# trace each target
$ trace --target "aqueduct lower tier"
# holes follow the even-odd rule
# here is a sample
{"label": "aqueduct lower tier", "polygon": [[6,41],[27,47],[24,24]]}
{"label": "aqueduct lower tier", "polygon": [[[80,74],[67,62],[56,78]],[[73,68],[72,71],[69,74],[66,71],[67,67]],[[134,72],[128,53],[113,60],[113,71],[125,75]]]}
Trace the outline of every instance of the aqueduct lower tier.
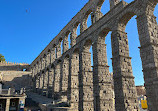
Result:
{"label": "aqueduct lower tier", "polygon": [[[61,101],[69,104],[67,110],[78,111],[139,111],[138,106],[137,95],[132,72],[131,59],[129,56],[129,52],[127,34],[125,30],[127,22],[135,15],[137,16],[137,22],[140,44],[140,52],[142,63],[144,77],[149,109],[151,111],[158,111],[158,26],[156,20],[156,18],[153,14],[154,9],[158,1],[158,0],[136,0],[128,4],[126,2],[117,0],[111,0],[110,5],[111,9],[107,14],[103,15],[100,10],[104,0],[90,0],[81,10],[63,29],[50,43],[32,63],[31,65],[32,69],[33,85],[34,91],[40,94],[46,94],[46,96],[51,97],[55,101]],[[105,38],[109,31],[112,31],[111,37],[112,51],[113,77],[114,81],[115,103],[114,102],[114,97],[113,93],[111,76],[109,73],[109,67],[107,63],[106,47],[105,42]],[[87,29],[87,17],[91,14],[92,25]],[[91,54],[89,50],[92,45],[93,53],[93,68],[91,68]],[[77,36],[76,31],[77,27],[80,23],[80,34],[81,35]],[[68,37],[69,33],[71,40],[71,48],[69,48],[68,43]]]}

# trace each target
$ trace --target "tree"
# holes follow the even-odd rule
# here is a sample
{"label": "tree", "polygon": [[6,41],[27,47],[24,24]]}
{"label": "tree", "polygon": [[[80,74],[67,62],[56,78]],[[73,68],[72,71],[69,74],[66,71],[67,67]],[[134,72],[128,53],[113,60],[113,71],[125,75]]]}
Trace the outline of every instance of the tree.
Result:
{"label": "tree", "polygon": [[5,59],[3,55],[1,53],[0,55],[0,62],[5,61]]}

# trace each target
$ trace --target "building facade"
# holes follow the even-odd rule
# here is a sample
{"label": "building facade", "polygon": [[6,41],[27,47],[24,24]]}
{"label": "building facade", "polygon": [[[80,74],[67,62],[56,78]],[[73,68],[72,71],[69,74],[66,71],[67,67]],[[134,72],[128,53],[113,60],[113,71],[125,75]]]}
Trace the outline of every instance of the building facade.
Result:
{"label": "building facade", "polygon": [[[2,88],[1,86],[0,93],[0,111],[19,111],[20,109],[24,109],[26,95],[22,92],[19,94],[15,93],[13,89],[2,89]],[[2,86],[1,82],[0,85]]]}

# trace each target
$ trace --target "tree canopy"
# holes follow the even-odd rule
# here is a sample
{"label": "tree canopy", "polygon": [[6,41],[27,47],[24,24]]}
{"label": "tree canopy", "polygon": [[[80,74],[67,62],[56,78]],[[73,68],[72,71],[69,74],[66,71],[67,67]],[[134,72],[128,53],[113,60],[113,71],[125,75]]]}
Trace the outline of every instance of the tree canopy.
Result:
{"label": "tree canopy", "polygon": [[1,54],[0,55],[0,62],[5,61],[5,57]]}

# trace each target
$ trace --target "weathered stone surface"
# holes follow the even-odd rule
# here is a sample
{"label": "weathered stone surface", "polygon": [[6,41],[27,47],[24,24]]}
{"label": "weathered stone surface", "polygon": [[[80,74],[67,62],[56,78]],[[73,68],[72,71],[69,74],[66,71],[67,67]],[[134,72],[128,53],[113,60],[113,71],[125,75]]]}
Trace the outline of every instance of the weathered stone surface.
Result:
{"label": "weathered stone surface", "polygon": [[[131,18],[135,15],[137,16],[137,23],[140,42],[140,52],[142,63],[145,83],[146,91],[148,102],[149,110],[154,111],[158,111],[158,68],[158,44],[158,28],[156,18],[153,14],[154,9],[158,1],[156,0],[136,0],[129,4],[124,1],[116,0],[110,0],[110,10],[107,14],[103,16],[101,12],[101,7],[104,1],[105,0],[90,0],[81,10],[60,32],[31,64],[33,80],[35,79],[34,87],[37,86],[41,89],[45,86],[45,81],[48,85],[50,90],[52,86],[52,99],[69,103],[70,105],[66,110],[73,111],[139,111],[138,106],[137,96],[132,69],[131,62],[131,57],[129,57],[129,49],[127,35],[125,31],[126,25]],[[114,86],[114,91],[113,88],[113,81],[112,76],[109,72],[109,67],[107,63],[107,55],[106,51],[105,38],[109,31],[112,31],[111,39],[112,43],[112,55]],[[53,70],[51,74],[52,79],[45,78],[43,75],[45,75],[47,70]],[[92,26],[88,28],[87,25],[87,19],[89,15],[91,16]],[[76,31],[79,24],[80,24],[80,32],[81,34],[77,37]],[[71,47],[69,49],[68,42],[68,35],[70,34],[71,43]],[[91,67],[91,56],[93,56],[93,63],[93,67]],[[93,50],[93,55],[89,50],[91,46]],[[40,83],[35,85],[36,80]],[[51,78],[49,75],[48,73],[48,77]],[[40,81],[44,81],[43,83]]]}

